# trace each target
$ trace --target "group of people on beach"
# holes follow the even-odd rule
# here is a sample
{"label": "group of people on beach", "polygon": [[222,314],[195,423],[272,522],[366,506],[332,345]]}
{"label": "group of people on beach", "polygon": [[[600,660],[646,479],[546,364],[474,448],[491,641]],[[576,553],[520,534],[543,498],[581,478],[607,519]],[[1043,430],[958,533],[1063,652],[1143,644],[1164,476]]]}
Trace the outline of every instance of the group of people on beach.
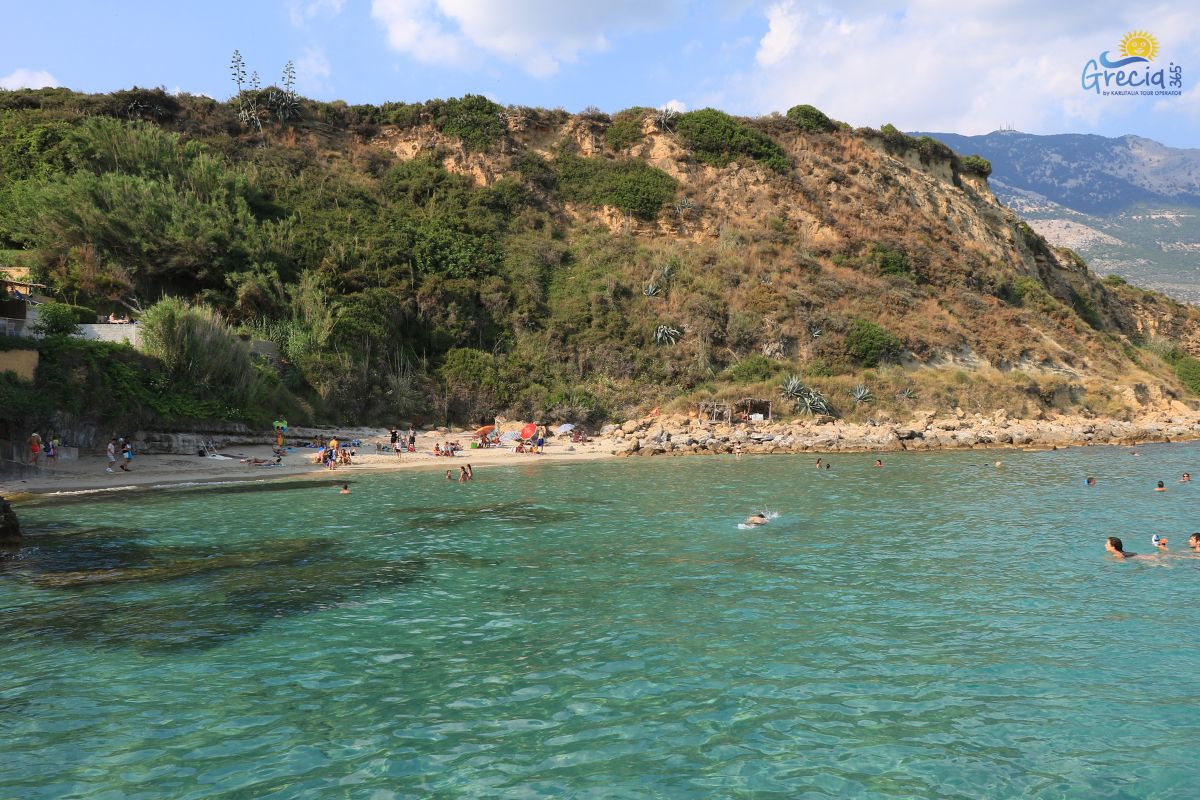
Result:
{"label": "group of people on beach", "polygon": [[410,426],[406,436],[400,433],[397,427],[393,426],[389,430],[390,440],[390,448],[398,459],[406,448],[409,453],[415,453],[416,447],[416,435],[414,429]]}
{"label": "group of people on beach", "polygon": [[455,441],[453,442],[435,443],[432,453],[435,457],[451,457],[463,449],[461,443]]}
{"label": "group of people on beach", "polygon": [[39,466],[40,457],[44,452],[48,462],[57,462],[60,440],[58,436],[54,435],[45,440],[37,432],[33,432],[27,440],[29,450],[28,463],[33,466]]}
{"label": "group of people on beach", "polygon": [[352,447],[346,447],[334,436],[320,446],[316,459],[316,463],[323,465],[330,470],[335,470],[339,464],[348,466],[353,464],[352,458],[358,454]]}
{"label": "group of people on beach", "polygon": [[114,472],[113,466],[118,463],[118,455],[120,459],[119,468],[125,472],[131,472],[130,466],[135,455],[131,437],[112,437],[106,447],[106,455],[107,463],[105,471],[110,474]]}

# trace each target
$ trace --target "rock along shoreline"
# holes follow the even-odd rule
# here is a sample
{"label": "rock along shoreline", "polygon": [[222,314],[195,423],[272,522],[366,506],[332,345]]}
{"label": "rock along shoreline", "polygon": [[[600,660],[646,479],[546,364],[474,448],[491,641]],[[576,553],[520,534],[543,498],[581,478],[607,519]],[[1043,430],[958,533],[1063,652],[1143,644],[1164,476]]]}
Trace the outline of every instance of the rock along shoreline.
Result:
{"label": "rock along shoreline", "polygon": [[1200,412],[1156,412],[1129,420],[1072,416],[1054,416],[1038,419],[1010,419],[1003,410],[988,416],[957,411],[949,415],[921,411],[909,422],[874,421],[851,423],[827,417],[780,421],[722,423],[679,415],[641,418],[603,427],[599,435],[614,442],[613,456],[622,457],[637,456],[726,454],[738,451],[749,454],[823,452],[887,452],[1003,448],[1036,449],[1097,445],[1126,446],[1144,443],[1200,440]]}

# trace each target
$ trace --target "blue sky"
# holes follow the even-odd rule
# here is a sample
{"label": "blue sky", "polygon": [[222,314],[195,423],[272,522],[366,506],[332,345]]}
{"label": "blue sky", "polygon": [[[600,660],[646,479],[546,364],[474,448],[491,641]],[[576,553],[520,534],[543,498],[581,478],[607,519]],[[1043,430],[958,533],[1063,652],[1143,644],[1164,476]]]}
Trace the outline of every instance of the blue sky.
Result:
{"label": "blue sky", "polygon": [[[57,84],[98,93],[140,84],[225,98],[234,91],[227,66],[235,47],[266,82],[276,80],[289,58],[296,62],[300,91],[310,97],[374,103],[483,93],[500,103],[614,111],[632,105],[716,106],[740,114],[766,114],[804,101],[856,126],[892,123],[904,129],[984,133],[1006,125],[1034,133],[1088,132],[1112,136],[1133,133],[1185,148],[1200,144],[1200,18],[1187,3],[1009,0],[812,3],[799,0],[588,0],[212,0],[206,3],[120,2],[68,2],[8,3],[0,43],[0,88]],[[1154,69],[1174,63],[1184,67],[1182,97],[1105,97],[1081,89],[1083,64],[1106,49],[1115,55],[1124,34],[1143,29],[1158,39]]]}

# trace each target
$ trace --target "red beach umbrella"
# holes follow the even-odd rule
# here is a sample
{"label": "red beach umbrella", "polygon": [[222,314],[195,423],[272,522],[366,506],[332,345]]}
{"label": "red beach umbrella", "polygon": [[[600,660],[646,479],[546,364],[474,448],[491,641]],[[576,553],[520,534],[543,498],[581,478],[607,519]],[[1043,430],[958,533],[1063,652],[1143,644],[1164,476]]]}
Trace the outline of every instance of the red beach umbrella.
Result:
{"label": "red beach umbrella", "polygon": [[520,439],[528,439],[533,437],[537,430],[537,425],[534,423],[528,423],[520,430]]}
{"label": "red beach umbrella", "polygon": [[481,437],[485,436],[489,434],[495,430],[495,425],[487,425],[479,428],[474,432],[473,437]]}

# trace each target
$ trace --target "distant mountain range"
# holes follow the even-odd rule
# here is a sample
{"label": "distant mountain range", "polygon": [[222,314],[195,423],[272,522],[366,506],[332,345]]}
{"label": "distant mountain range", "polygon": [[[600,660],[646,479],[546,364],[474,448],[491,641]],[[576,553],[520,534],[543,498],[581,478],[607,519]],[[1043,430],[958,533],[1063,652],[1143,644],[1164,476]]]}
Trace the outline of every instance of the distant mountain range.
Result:
{"label": "distant mountain range", "polygon": [[1163,291],[1181,300],[1200,304],[1200,149],[1171,148],[1150,139],[1131,135],[1114,138],[1081,134],[1036,135],[1013,131],[998,131],[975,137],[949,133],[926,133],[962,154],[978,153],[993,163],[991,185],[998,198],[1015,210],[1054,244],[1074,248],[1101,274],[1118,273],[1133,282]]}

